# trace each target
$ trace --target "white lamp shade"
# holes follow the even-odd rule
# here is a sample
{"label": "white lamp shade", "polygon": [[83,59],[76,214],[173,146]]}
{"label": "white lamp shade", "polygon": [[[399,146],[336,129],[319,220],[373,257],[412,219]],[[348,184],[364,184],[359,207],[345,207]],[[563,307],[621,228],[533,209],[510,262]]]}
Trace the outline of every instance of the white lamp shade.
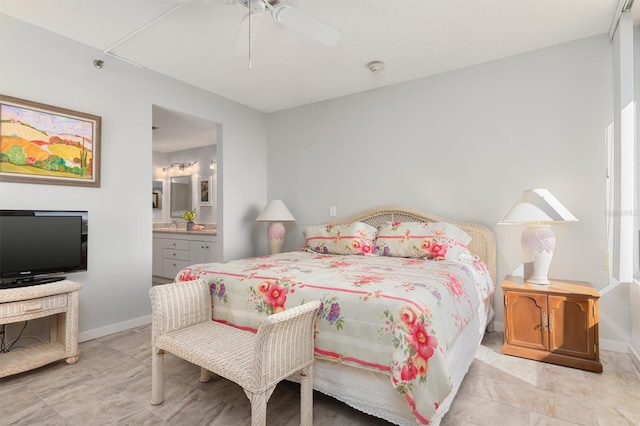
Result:
{"label": "white lamp shade", "polygon": [[258,216],[255,221],[264,222],[289,222],[296,221],[294,217],[290,212],[282,201],[283,200],[271,200]]}
{"label": "white lamp shade", "polygon": [[579,221],[557,198],[555,198],[548,189],[533,189],[524,191],[521,197],[499,224],[532,223],[546,223],[572,221]]}

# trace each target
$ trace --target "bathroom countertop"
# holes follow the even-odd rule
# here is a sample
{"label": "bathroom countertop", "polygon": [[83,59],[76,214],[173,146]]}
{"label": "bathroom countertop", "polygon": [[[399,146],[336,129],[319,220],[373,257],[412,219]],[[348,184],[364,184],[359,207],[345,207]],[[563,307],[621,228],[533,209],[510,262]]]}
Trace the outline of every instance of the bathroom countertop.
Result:
{"label": "bathroom countertop", "polygon": [[200,231],[188,231],[183,228],[154,228],[152,232],[157,233],[182,234],[185,235],[204,235],[217,236],[217,230],[213,229],[207,229]]}
{"label": "bathroom countertop", "polygon": [[199,231],[187,231],[185,222],[175,223],[177,222],[153,222],[153,232],[156,233],[179,234],[182,235],[202,235],[217,236],[217,223],[197,223],[198,226],[204,227],[204,229]]}

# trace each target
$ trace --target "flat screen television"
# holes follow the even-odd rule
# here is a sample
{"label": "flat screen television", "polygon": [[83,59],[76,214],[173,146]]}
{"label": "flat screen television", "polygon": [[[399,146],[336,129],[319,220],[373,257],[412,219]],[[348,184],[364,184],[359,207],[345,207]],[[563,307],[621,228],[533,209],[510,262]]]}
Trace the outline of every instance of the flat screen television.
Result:
{"label": "flat screen television", "polygon": [[0,289],[42,284],[65,279],[61,274],[87,270],[88,220],[88,211],[6,210],[0,210]]}

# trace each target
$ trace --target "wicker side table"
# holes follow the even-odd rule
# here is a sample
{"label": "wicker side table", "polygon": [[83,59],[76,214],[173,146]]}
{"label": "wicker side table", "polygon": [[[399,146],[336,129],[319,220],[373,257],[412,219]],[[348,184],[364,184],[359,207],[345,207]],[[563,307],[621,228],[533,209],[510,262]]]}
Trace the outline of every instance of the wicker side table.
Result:
{"label": "wicker side table", "polygon": [[38,344],[16,349],[6,353],[0,353],[0,378],[30,370],[64,358],[68,364],[73,364],[79,360],[78,341],[78,292],[83,284],[65,280],[52,283],[18,288],[0,290],[0,325],[46,317],[50,317],[50,335],[49,342]]}

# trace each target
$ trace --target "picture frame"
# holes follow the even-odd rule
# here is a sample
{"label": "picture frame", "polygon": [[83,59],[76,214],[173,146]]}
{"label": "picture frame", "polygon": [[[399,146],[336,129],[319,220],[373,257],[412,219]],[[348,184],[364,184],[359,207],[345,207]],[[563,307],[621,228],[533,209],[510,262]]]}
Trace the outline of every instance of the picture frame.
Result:
{"label": "picture frame", "polygon": [[160,200],[159,193],[155,191],[153,191],[152,194],[152,208],[156,209],[159,208],[160,208]]}
{"label": "picture frame", "polygon": [[0,181],[20,183],[100,187],[101,117],[81,112],[8,96],[0,95]]}
{"label": "picture frame", "polygon": [[213,206],[212,181],[211,177],[203,177],[198,180],[199,184],[198,185],[198,202],[199,206]]}

